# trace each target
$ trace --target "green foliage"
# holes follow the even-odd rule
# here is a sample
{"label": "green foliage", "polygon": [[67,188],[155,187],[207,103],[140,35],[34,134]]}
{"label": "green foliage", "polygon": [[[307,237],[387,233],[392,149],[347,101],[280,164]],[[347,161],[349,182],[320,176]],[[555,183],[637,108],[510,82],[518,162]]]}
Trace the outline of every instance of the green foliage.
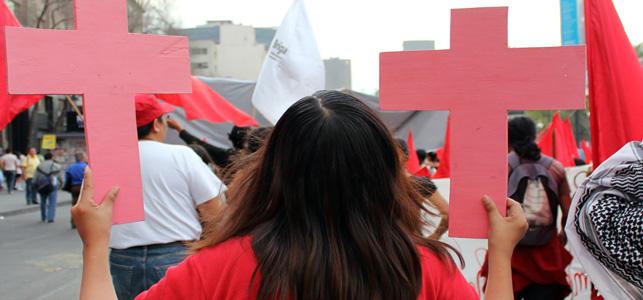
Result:
{"label": "green foliage", "polygon": [[524,114],[534,120],[538,127],[538,130],[541,131],[547,128],[551,122],[555,112],[559,112],[561,119],[565,120],[569,118],[571,122],[574,135],[578,142],[583,138],[588,141],[590,140],[589,121],[589,113],[585,110],[552,110],[550,111],[525,111]]}
{"label": "green foliage", "polygon": [[638,57],[642,65],[643,63],[643,43],[640,44],[634,47]]}

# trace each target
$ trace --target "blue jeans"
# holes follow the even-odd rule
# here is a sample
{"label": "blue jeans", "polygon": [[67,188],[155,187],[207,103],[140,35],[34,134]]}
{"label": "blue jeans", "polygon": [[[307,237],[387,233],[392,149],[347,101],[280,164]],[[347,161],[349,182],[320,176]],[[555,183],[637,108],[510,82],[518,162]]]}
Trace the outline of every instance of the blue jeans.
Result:
{"label": "blue jeans", "polygon": [[168,244],[133,247],[125,249],[111,249],[110,256],[110,270],[118,300],[129,300],[133,299],[142,292],[148,289],[163,278],[168,268],[178,264],[186,257],[187,247],[181,243],[177,242]]}
{"label": "blue jeans", "polygon": [[27,178],[25,181],[25,194],[27,205],[33,204],[37,204],[36,193],[37,195],[36,190],[33,182],[33,178]]}
{"label": "blue jeans", "polygon": [[56,209],[57,203],[57,187],[53,187],[52,191],[41,193],[43,192],[39,192],[41,200],[40,204],[41,212],[41,220],[43,221],[47,220],[53,222],[55,218]]}

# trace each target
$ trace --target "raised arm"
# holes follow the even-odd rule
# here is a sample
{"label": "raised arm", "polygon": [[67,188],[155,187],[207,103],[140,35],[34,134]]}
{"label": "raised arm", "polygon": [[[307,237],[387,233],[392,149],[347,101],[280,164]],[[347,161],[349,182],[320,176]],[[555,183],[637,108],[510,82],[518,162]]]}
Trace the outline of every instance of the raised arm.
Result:
{"label": "raised arm", "polygon": [[448,230],[448,219],[449,207],[447,202],[440,193],[436,190],[428,199],[437,209],[440,215],[440,220],[433,234],[429,237],[438,241],[442,235]]}
{"label": "raised arm", "polygon": [[88,167],[85,171],[83,185],[80,198],[78,202],[72,209],[72,215],[83,243],[83,266],[80,297],[81,300],[112,300],[117,299],[109,269],[108,256],[108,247],[111,229],[113,203],[117,196],[119,189],[114,187],[104,198],[100,206],[93,199],[93,188],[91,172]]}
{"label": "raised arm", "polygon": [[528,227],[528,224],[519,203],[511,199],[507,199],[507,217],[501,216],[492,200],[488,197],[483,197],[483,203],[489,219],[489,243],[488,247],[489,267],[489,273],[485,295],[485,299],[498,300],[514,300],[512,284],[511,259],[515,246],[524,235]]}
{"label": "raised arm", "polygon": [[188,145],[194,143],[199,145],[205,148],[208,153],[215,163],[217,165],[220,167],[224,167],[229,164],[230,152],[229,150],[212,145],[199,139],[184,129],[178,121],[174,119],[168,119],[168,126],[173,129],[176,130],[182,140]]}

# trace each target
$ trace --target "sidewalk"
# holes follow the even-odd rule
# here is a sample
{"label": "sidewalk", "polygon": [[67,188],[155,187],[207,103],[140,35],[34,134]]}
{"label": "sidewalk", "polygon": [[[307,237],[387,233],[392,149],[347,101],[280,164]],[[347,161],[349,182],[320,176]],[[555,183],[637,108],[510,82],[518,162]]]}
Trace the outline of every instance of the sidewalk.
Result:
{"label": "sidewalk", "polygon": [[[5,190],[0,193],[0,219],[21,214],[32,212],[40,210],[40,205],[26,205],[25,192],[21,191],[14,191],[14,193],[10,195]],[[71,205],[71,194],[67,192],[62,191],[58,191],[58,195],[57,204],[58,207]],[[38,201],[40,201],[40,197],[38,195]]]}

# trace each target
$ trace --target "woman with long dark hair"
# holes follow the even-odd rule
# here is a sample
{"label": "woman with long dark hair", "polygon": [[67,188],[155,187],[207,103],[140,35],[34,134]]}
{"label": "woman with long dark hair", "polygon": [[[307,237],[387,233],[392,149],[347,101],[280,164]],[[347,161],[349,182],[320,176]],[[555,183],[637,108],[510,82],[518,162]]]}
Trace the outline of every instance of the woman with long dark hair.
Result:
{"label": "woman with long dark hair", "polygon": [[[303,98],[288,109],[276,125],[265,145],[243,162],[228,190],[228,206],[220,216],[213,216],[207,225],[202,239],[194,244],[194,253],[178,266],[169,270],[163,280],[137,299],[450,299],[474,299],[478,297],[459,271],[448,252],[448,245],[422,237],[423,220],[419,217],[424,202],[405,173],[398,148],[386,127],[368,107],[352,96],[337,91],[321,91],[312,96]],[[73,209],[84,245],[84,261],[81,299],[114,299],[105,257],[112,203],[118,189],[111,190],[102,206],[92,201],[91,176],[88,176],[81,203]],[[526,223],[517,202],[508,201],[508,217],[501,217],[490,199],[483,198],[490,220],[491,274],[488,293],[489,299],[512,299],[509,262],[514,245],[524,234]]]}

